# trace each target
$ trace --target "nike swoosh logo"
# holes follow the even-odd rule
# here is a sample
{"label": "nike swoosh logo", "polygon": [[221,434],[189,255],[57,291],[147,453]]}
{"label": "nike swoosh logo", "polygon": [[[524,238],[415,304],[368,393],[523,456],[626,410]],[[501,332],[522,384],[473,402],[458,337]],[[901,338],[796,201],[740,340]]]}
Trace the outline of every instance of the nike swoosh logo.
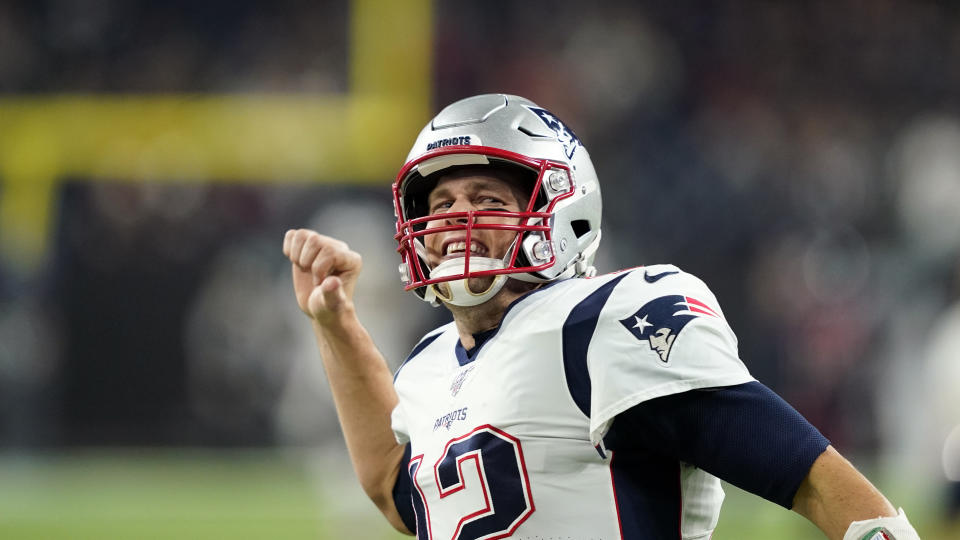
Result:
{"label": "nike swoosh logo", "polygon": [[651,274],[646,270],[644,274],[644,279],[649,283],[653,283],[669,275],[676,274],[680,273],[677,271],[665,271],[661,273],[657,274]]}

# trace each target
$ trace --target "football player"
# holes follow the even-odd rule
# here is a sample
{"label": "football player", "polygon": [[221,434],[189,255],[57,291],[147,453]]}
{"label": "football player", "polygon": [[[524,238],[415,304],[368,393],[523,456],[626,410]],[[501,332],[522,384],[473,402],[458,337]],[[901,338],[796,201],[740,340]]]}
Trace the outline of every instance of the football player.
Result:
{"label": "football player", "polygon": [[508,95],[480,95],[447,106],[422,130],[393,186],[401,276],[407,288],[428,303],[451,310],[453,321],[425,335],[393,376],[355,314],[352,299],[362,257],[341,241],[307,230],[287,231],[283,250],[292,263],[294,290],[300,307],[312,321],[351,458],[362,487],[395,528],[423,539],[569,538],[574,539],[707,539],[715,528],[723,498],[720,478],[807,517],[832,539],[917,539],[902,510],[898,511],[794,409],[752,377],[738,356],[737,342],[714,295],[702,281],[672,265],[649,266],[597,276],[592,263],[601,238],[601,187],[586,149],[574,132],[554,115],[526,99]]}

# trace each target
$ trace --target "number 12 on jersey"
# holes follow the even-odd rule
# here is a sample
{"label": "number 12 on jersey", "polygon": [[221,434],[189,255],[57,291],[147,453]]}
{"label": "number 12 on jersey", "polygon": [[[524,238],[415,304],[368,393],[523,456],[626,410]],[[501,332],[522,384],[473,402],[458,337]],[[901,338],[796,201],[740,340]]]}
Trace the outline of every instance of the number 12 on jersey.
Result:
{"label": "number 12 on jersey", "polygon": [[[493,540],[508,537],[535,511],[529,480],[519,440],[505,432],[490,425],[482,425],[465,435],[450,440],[434,466],[434,477],[441,501],[462,491],[482,494],[484,506],[460,513],[459,519],[450,540]],[[445,538],[434,538],[429,506],[423,489],[416,477],[423,463],[424,455],[420,453],[408,462],[408,472],[413,484],[412,497],[417,523],[417,540],[448,540]],[[470,462],[476,469],[480,485],[467,485],[463,474],[464,466]]]}

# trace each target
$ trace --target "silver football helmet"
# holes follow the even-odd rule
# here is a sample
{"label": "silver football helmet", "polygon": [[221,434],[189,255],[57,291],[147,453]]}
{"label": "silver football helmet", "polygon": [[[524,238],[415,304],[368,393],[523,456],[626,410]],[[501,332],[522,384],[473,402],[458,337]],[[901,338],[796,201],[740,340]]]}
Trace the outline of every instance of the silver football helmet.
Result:
{"label": "silver football helmet", "polygon": [[[599,182],[587,151],[572,130],[551,113],[525,98],[500,93],[470,97],[452,104],[441,111],[420,133],[393,185],[397,230],[396,238],[402,261],[400,271],[406,290],[414,290],[420,297],[434,305],[444,302],[459,305],[475,305],[486,301],[498,292],[509,277],[528,282],[543,282],[594,274],[593,261],[601,236],[601,202]],[[430,192],[442,176],[460,167],[479,167],[509,168],[528,179],[528,203],[524,212],[478,211],[444,214],[450,225],[438,228],[426,227],[431,220],[426,202]],[[463,257],[445,261],[431,268],[426,259],[425,236],[454,230],[465,231],[468,246],[471,230],[495,229],[513,231],[517,236],[504,259],[481,257],[466,249]],[[471,290],[467,284],[468,277],[496,276],[490,288],[479,293]],[[485,223],[483,217],[516,218],[517,225]],[[435,284],[448,282],[447,291],[436,288]]]}

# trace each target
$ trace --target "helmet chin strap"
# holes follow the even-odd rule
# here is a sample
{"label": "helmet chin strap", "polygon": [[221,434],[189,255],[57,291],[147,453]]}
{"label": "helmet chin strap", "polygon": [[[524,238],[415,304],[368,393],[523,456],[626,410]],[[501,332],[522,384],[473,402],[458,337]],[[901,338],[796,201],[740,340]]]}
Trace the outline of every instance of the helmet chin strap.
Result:
{"label": "helmet chin strap", "polygon": [[[443,294],[439,287],[440,283],[428,286],[425,292],[424,300],[433,304],[442,302],[458,306],[473,306],[481,304],[489,300],[501,290],[507,281],[508,276],[504,274],[494,275],[493,283],[485,290],[478,293],[471,290],[468,283],[469,279],[462,279],[445,282],[449,291],[449,295]],[[432,279],[465,273],[465,258],[461,257],[444,261],[431,271],[430,278]],[[471,271],[503,270],[506,266],[503,260],[484,257],[470,257]]]}

